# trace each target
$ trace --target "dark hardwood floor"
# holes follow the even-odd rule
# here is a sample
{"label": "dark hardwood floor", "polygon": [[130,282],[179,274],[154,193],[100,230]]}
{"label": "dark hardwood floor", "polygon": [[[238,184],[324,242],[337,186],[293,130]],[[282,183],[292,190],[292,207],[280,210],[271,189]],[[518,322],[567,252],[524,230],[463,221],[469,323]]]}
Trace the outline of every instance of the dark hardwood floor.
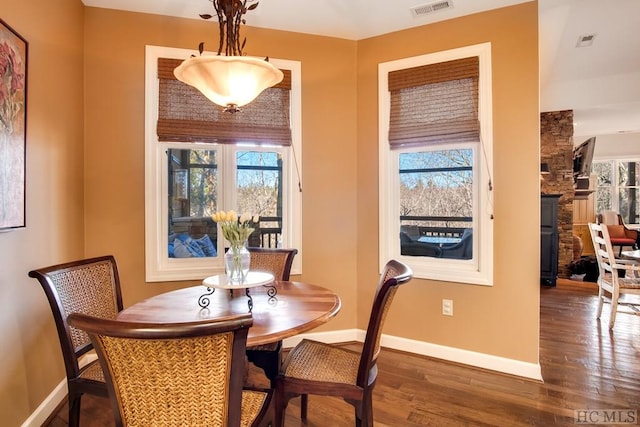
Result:
{"label": "dark hardwood floor", "polygon": [[[386,349],[380,353],[378,381],[374,390],[374,411],[375,425],[380,427],[415,426],[575,426],[574,409],[607,409],[636,410],[640,416],[640,317],[619,313],[614,330],[610,333],[608,326],[610,305],[605,305],[602,320],[595,320],[597,287],[591,283],[559,280],[557,287],[541,287],[540,360],[544,383]],[[310,396],[308,427],[352,426],[354,422],[352,407],[340,399]],[[86,395],[83,399],[81,424],[85,427],[113,426],[112,414],[107,400]],[[286,427],[303,426],[299,418],[299,399],[293,399],[289,405],[286,416]],[[66,403],[46,426],[55,427],[66,425]],[[256,371],[251,370],[249,381],[262,385],[266,384]],[[344,344],[357,349],[359,344]]]}

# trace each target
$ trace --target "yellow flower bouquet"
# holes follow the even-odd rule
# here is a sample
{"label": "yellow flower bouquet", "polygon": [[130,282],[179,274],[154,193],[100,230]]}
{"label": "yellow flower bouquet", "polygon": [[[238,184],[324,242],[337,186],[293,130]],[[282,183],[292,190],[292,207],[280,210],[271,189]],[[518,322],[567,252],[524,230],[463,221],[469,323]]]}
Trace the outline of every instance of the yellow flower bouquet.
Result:
{"label": "yellow flower bouquet", "polygon": [[250,258],[250,254],[246,248],[247,241],[249,237],[255,230],[254,226],[259,222],[259,216],[250,214],[245,212],[239,218],[235,211],[232,210],[227,212],[222,211],[214,213],[211,217],[213,221],[220,225],[223,235],[230,245],[229,249],[225,255],[225,271],[231,280],[243,281],[249,270]]}

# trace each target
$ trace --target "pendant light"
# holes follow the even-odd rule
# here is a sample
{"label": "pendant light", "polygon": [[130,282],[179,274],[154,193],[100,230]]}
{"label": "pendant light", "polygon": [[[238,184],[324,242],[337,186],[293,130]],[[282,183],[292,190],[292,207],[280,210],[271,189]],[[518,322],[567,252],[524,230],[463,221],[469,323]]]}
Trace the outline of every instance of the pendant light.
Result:
{"label": "pendant light", "polygon": [[[220,40],[217,55],[209,54],[204,54],[204,43],[200,43],[199,48],[200,56],[194,56],[184,61],[174,70],[174,74],[177,79],[197,89],[210,100],[216,104],[225,107],[225,111],[233,113],[238,112],[241,107],[251,102],[264,90],[282,81],[283,77],[283,72],[268,62],[268,58],[262,59],[242,55],[242,50],[246,42],[246,38],[240,43],[239,33],[240,25],[245,23],[244,15],[247,11],[255,9],[259,4],[253,0],[211,0],[219,20]],[[201,14],[202,19],[211,19],[213,15]],[[247,7],[247,2],[254,3]]]}

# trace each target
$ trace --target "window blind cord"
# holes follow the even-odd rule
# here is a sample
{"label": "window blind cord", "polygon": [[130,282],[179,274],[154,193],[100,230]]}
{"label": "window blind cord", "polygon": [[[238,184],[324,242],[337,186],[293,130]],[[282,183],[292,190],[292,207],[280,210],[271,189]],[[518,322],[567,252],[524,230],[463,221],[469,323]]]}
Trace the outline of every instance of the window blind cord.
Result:
{"label": "window blind cord", "polygon": [[480,145],[483,153],[483,157],[485,162],[485,166],[489,177],[488,184],[488,191],[489,195],[488,200],[490,215],[490,219],[493,220],[494,218],[493,209],[494,211],[493,201],[491,195],[493,188],[491,173],[485,147],[482,136],[482,133],[480,133]]}
{"label": "window blind cord", "polygon": [[302,190],[301,179],[298,164],[297,158],[295,150],[295,146],[292,143],[291,147],[293,152],[294,161],[294,164],[296,169],[297,179],[298,177],[298,182],[299,192],[302,193]]}

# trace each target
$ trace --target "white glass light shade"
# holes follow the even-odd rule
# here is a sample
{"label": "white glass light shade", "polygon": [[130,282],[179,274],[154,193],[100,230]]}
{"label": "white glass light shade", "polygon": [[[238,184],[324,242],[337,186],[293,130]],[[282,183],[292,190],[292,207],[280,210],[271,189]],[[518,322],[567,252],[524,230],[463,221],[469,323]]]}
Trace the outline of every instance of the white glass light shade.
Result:
{"label": "white glass light shade", "polygon": [[263,90],[280,82],[283,78],[283,72],[265,60],[252,57],[240,56],[204,55],[184,60],[182,64],[175,68],[174,73],[177,79],[196,88],[214,103],[226,107],[240,107],[253,101]]}

